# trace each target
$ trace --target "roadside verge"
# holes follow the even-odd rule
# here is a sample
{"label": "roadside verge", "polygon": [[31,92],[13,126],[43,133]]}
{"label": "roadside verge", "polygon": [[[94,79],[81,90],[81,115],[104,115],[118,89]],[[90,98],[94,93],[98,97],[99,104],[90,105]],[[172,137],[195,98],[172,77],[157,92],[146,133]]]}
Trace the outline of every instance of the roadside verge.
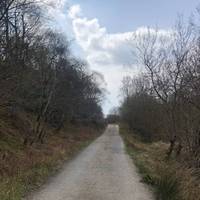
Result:
{"label": "roadside verge", "polygon": [[80,151],[87,146],[102,133],[102,131],[90,128],[76,127],[71,127],[66,130],[64,130],[58,133],[49,133],[51,134],[48,138],[45,144],[35,144],[32,146],[23,147],[18,139],[14,136],[11,138],[6,138],[7,142],[0,146],[5,149],[6,147],[6,157],[1,161],[0,170],[1,174],[0,179],[0,200],[21,200],[27,193],[36,189],[40,187],[48,178],[56,173],[63,165],[63,163],[69,160],[75,156]]}
{"label": "roadside verge", "polygon": [[125,143],[127,152],[133,160],[138,169],[138,170],[142,177],[142,181],[150,185],[154,188],[155,194],[157,200],[200,200],[200,187],[199,176],[194,169],[190,169],[186,167],[180,163],[174,158],[170,159],[166,159],[166,155],[168,144],[161,142],[146,143],[141,140],[138,136],[128,130],[126,126],[122,125],[120,127],[120,133]]}

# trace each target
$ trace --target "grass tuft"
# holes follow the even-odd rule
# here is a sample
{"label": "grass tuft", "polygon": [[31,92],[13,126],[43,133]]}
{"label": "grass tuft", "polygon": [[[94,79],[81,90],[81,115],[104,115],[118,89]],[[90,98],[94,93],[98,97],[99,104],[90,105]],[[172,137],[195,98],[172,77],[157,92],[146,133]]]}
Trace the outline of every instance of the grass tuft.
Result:
{"label": "grass tuft", "polygon": [[163,171],[159,176],[159,177],[156,181],[155,179],[155,184],[157,200],[179,200],[180,198],[179,185],[179,181],[177,177],[170,173],[166,171]]}

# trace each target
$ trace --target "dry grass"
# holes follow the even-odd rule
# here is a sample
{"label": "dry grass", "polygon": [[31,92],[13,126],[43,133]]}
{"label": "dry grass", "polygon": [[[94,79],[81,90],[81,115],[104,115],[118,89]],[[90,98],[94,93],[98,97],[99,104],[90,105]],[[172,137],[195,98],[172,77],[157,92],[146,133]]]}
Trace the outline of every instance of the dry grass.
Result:
{"label": "dry grass", "polygon": [[57,171],[61,167],[63,162],[69,159],[76,153],[81,149],[86,146],[93,140],[100,135],[100,132],[90,128],[73,127],[69,127],[64,130],[60,132],[53,132],[50,128],[48,131],[49,136],[45,143],[46,144],[34,144],[33,146],[25,147],[22,144],[23,142],[20,136],[20,130],[16,129],[13,125],[10,120],[4,119],[0,121],[0,200],[21,200],[24,195],[29,191],[34,189],[44,183],[47,177]]}
{"label": "dry grass", "polygon": [[121,127],[121,133],[126,143],[127,151],[135,161],[133,162],[137,165],[138,169],[142,175],[143,181],[153,186],[154,187],[156,196],[158,200],[200,200],[200,180],[196,169],[190,169],[179,162],[174,158],[167,160],[166,157],[166,153],[168,146],[167,144],[162,142],[148,143],[141,142],[139,138],[132,133],[128,133],[126,127]]}

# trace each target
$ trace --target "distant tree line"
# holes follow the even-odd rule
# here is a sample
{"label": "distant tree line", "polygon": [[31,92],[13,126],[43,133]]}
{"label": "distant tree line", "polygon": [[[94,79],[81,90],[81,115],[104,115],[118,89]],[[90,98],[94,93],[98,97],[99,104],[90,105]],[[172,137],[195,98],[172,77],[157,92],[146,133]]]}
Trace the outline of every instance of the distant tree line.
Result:
{"label": "distant tree line", "polygon": [[119,110],[118,107],[114,107],[108,112],[110,113],[106,116],[106,120],[105,118],[107,124],[116,124],[120,122]]}
{"label": "distant tree line", "polygon": [[98,125],[102,122],[103,118],[102,110],[100,104],[103,97],[103,91],[97,81],[98,74],[89,71],[85,62],[77,59],[72,56],[69,47],[70,45],[67,39],[61,34],[47,28],[49,26],[44,21],[39,3],[29,0],[1,0],[0,3],[0,110],[5,109],[17,118],[18,113],[22,110],[35,116],[34,126],[30,127],[27,126],[24,137],[24,144],[31,144],[35,142],[42,142],[46,136],[45,123],[57,129],[62,128],[64,123],[67,122],[75,124],[80,123],[87,125],[89,124]]}
{"label": "distant tree line", "polygon": [[134,77],[124,77],[121,89],[123,96],[123,102],[120,109],[120,113],[122,120],[128,124],[130,129],[139,134],[148,141],[159,140],[170,141],[170,146],[166,157],[170,157],[172,154],[178,156],[181,154],[188,157],[183,157],[189,160],[192,166],[200,167],[200,35],[199,26],[192,21],[187,24],[180,19],[175,28],[164,35],[158,31],[149,28],[145,34],[135,34],[134,39],[135,44],[134,52],[139,62],[143,67],[142,73]]}

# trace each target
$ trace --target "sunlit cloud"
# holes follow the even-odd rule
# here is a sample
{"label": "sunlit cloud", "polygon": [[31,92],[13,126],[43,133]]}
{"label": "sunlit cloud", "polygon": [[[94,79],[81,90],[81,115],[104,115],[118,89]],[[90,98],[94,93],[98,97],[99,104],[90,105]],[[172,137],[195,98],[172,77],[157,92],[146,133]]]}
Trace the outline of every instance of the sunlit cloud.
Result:
{"label": "sunlit cloud", "polygon": [[[168,37],[170,31],[164,30],[149,29],[145,27],[140,27],[136,30],[131,32],[117,33],[112,34],[108,33],[106,27],[102,27],[99,22],[98,18],[89,19],[84,16],[82,11],[80,5],[73,5],[70,9],[68,15],[72,22],[72,27],[74,35],[76,41],[83,51],[85,57],[91,68],[100,72],[103,74],[107,83],[107,90],[111,93],[108,96],[109,101],[107,103],[106,113],[111,105],[117,105],[119,102],[119,90],[123,76],[126,76],[132,74],[137,74],[139,70],[136,64],[132,51],[134,47],[134,35],[146,35],[149,31],[152,34],[157,34],[161,37]],[[132,70],[127,70],[126,66],[132,66]]]}
{"label": "sunlit cloud", "polygon": [[[137,74],[139,70],[136,64],[132,51],[134,47],[134,35],[145,35],[149,31],[153,34],[158,34],[165,37],[165,36],[169,35],[169,30],[164,30],[148,29],[145,27],[140,27],[135,30],[130,32],[114,33],[109,33],[105,27],[101,26],[98,19],[96,18],[89,19],[85,17],[80,5],[77,4],[70,6],[68,0],[46,0],[42,1],[46,7],[47,14],[54,22],[54,26],[61,31],[65,33],[68,37],[74,38],[76,46],[76,51],[81,52],[82,58],[86,60],[92,70],[97,71],[103,74],[107,83],[107,89],[110,94],[108,97],[109,101],[107,103],[112,102],[111,104],[117,105],[119,93],[119,90],[123,76],[133,74]],[[132,70],[125,68],[132,66]],[[108,104],[106,109],[108,110]]]}
{"label": "sunlit cloud", "polygon": [[81,17],[82,12],[81,9],[80,5],[76,4],[76,5],[71,6],[69,10],[68,15],[71,19],[75,19],[79,17]]}

